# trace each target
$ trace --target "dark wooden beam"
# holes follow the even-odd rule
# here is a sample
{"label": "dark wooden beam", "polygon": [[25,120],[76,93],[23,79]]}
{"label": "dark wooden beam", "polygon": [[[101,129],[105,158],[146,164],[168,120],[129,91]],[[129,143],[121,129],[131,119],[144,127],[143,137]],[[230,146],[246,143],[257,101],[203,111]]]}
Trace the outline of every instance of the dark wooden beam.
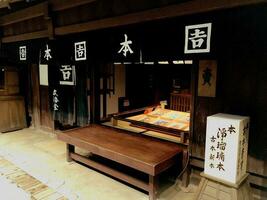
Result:
{"label": "dark wooden beam", "polygon": [[49,2],[52,6],[52,10],[55,11],[59,11],[75,7],[91,3],[97,1],[95,0],[75,0],[77,1],[69,0],[49,0]]}
{"label": "dark wooden beam", "polygon": [[6,43],[22,41],[27,40],[42,38],[45,38],[49,36],[47,30],[42,30],[44,31],[40,31],[28,33],[18,35],[3,37],[2,39],[2,43]]}
{"label": "dark wooden beam", "polygon": [[46,20],[47,28],[48,36],[50,40],[54,39],[54,27],[52,19],[48,19]]}
{"label": "dark wooden beam", "polygon": [[257,4],[267,3],[267,0],[230,0],[232,1],[226,0],[191,0],[193,1],[185,2],[180,4],[163,7],[130,14],[121,16],[91,21],[84,23],[77,24],[71,25],[55,28],[55,35],[64,35],[74,33],[83,32],[100,29],[132,24],[149,21],[162,19],[181,16],[200,13],[237,7],[250,5]]}
{"label": "dark wooden beam", "polygon": [[54,26],[52,14],[51,8],[50,4],[46,3],[48,4],[44,5],[44,17],[47,28],[48,34],[49,39],[54,39]]}
{"label": "dark wooden beam", "polygon": [[47,2],[45,2],[22,10],[20,11],[15,12],[1,17],[0,20],[0,26],[4,26],[12,24],[23,21],[34,18],[39,17],[44,15],[44,8],[47,4]]}

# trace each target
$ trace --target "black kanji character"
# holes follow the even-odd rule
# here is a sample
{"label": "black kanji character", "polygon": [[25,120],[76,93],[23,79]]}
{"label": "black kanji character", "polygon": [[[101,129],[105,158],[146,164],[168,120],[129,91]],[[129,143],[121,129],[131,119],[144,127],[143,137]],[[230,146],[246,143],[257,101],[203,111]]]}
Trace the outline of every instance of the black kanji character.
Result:
{"label": "black kanji character", "polygon": [[212,76],[212,72],[211,74],[212,70],[208,67],[204,70],[203,71],[202,77],[203,79],[203,84],[201,85],[206,85],[207,83],[210,87],[211,85],[211,83],[210,83]]}
{"label": "black kanji character", "polygon": [[224,167],[223,169],[224,165],[220,162],[221,163],[217,164],[217,169],[218,167],[219,171],[221,170],[225,171]]}
{"label": "black kanji character", "polygon": [[235,129],[236,128],[231,125],[228,129],[228,131],[230,134],[235,133],[236,133]]}

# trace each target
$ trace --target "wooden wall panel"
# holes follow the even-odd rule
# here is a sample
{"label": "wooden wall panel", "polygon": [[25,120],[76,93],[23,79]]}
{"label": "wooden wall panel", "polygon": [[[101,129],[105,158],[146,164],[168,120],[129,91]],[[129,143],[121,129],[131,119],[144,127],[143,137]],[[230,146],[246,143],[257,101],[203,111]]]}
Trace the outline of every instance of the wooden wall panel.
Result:
{"label": "wooden wall panel", "polygon": [[[13,41],[12,38],[5,40],[5,36],[11,36],[41,31],[46,31],[50,34],[40,36],[45,37],[54,38],[53,33],[60,35],[83,32],[87,31],[138,23],[142,22],[169,18],[174,17],[207,12],[211,11],[237,7],[241,6],[266,3],[266,0],[211,0],[192,0],[194,1],[182,0],[178,1],[174,0],[147,1],[135,0],[97,0],[99,1],[94,0],[64,1],[58,0],[54,2],[52,1],[45,2],[26,9],[9,14],[0,18],[0,24],[3,28],[3,33],[4,37],[3,42],[14,42],[18,41],[18,37]],[[19,40],[26,40],[30,39],[29,35],[20,37]],[[55,26],[55,31],[51,30],[51,24]],[[39,38],[34,33],[33,39]],[[51,23],[47,23],[47,20],[52,20]]]}
{"label": "wooden wall panel", "polygon": [[39,18],[35,18],[23,21],[18,23],[7,25],[3,27],[3,35],[4,37],[9,36],[21,34],[27,33],[34,32],[42,30],[46,30],[47,28],[45,23],[45,19],[42,17],[37,17]]}
{"label": "wooden wall panel", "polygon": [[40,86],[40,121],[40,127],[45,130],[52,131],[54,130],[54,126],[53,122],[54,122],[52,118],[52,114],[50,108],[49,92],[49,88],[46,86]]}
{"label": "wooden wall panel", "polygon": [[26,126],[26,121],[25,106],[23,97],[13,96],[0,96],[0,132],[4,132],[25,128]]}
{"label": "wooden wall panel", "polygon": [[[127,14],[141,11],[154,8],[166,6],[174,3],[178,4],[189,0],[179,0],[181,1],[173,0],[150,1],[138,0],[126,0],[128,1],[122,0],[99,0],[97,1],[92,1],[92,3],[79,6],[77,3],[77,6],[66,10],[60,10],[61,12],[56,12],[56,23],[55,21],[56,26],[63,26],[72,24],[85,22],[87,21],[115,16],[119,16]],[[57,6],[53,10],[58,11]]]}

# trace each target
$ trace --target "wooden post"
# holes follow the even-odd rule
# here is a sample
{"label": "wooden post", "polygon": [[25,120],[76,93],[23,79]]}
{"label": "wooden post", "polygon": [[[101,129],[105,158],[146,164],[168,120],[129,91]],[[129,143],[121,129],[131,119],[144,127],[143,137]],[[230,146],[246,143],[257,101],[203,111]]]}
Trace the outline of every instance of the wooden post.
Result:
{"label": "wooden post", "polygon": [[[187,187],[189,185],[190,177],[190,172],[191,174],[189,167],[189,161],[186,160],[189,159],[188,153],[189,153],[187,149],[184,149],[183,152],[183,160],[182,164],[183,168],[186,167],[185,171],[182,176],[182,185],[183,187]],[[188,161],[188,166],[186,166],[187,164]]]}
{"label": "wooden post", "polygon": [[33,126],[37,129],[41,128],[40,127],[40,97],[39,80],[39,76],[38,65],[34,64],[33,64],[29,67],[31,67],[31,77],[32,95],[32,104]]}
{"label": "wooden post", "polygon": [[149,200],[156,200],[157,184],[157,180],[156,176],[149,175]]}
{"label": "wooden post", "polygon": [[75,152],[75,146],[70,144],[66,144],[66,148],[67,146],[66,151],[66,157],[68,162],[71,162],[73,160],[70,155],[70,154]]}

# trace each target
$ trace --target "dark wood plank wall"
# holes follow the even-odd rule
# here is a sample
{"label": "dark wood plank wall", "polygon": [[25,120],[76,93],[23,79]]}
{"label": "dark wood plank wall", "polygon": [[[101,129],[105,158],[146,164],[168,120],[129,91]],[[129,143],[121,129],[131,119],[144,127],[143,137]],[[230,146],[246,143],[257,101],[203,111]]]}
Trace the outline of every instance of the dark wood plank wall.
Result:
{"label": "dark wood plank wall", "polygon": [[18,35],[28,33],[39,31],[46,30],[47,26],[46,28],[45,19],[42,17],[36,17],[38,18],[34,18],[19,22],[15,23],[16,24],[11,24],[4,26],[3,32],[3,36],[7,37],[10,36]]}
{"label": "dark wood plank wall", "polygon": [[[224,8],[267,2],[260,0],[236,0],[227,4],[223,1],[206,1],[205,6],[201,0],[189,1],[181,1],[167,0],[148,2],[150,1],[136,1],[132,0],[124,1],[120,0],[106,1],[85,0],[81,1],[75,1],[76,3],[69,1],[65,3],[58,1],[45,2],[26,9],[0,18],[0,23],[2,30],[3,37],[2,42],[11,42],[49,36],[47,20],[53,18],[53,24],[57,29],[69,25],[73,25],[77,24],[77,28],[73,31],[79,31],[79,24],[84,22],[127,14],[129,23],[133,22],[129,13],[142,12],[139,17],[134,16],[138,18],[136,22],[145,14],[151,20],[153,19],[150,17],[161,18],[155,15],[152,16],[142,10],[153,9],[157,9],[164,14],[168,10],[174,12],[175,8],[178,12],[181,8],[187,8],[191,6],[192,10],[181,14],[183,15],[201,11],[214,9],[215,10]],[[256,81],[236,85],[219,77],[219,81],[222,79],[218,89],[218,93],[225,97],[233,97],[229,98],[218,97],[214,99],[204,98],[196,98],[195,131],[197,135],[196,141],[203,142],[205,134],[205,122],[206,116],[220,111],[231,112],[244,112],[244,114],[250,114],[244,111],[250,106],[251,98],[254,94],[252,92],[252,86]],[[227,67],[222,66],[223,70],[219,68],[219,74],[230,74],[236,77],[240,75],[239,71],[244,72],[245,67],[250,62],[238,63],[233,63],[241,60],[238,54],[235,58],[236,50],[232,51],[236,46],[244,48],[242,44],[247,42],[245,39],[241,41],[239,35],[231,36],[232,32],[238,34],[242,32],[234,27],[243,28],[247,35],[247,29],[243,27],[238,23],[242,22],[237,20],[225,29],[221,28],[223,39],[225,30],[228,40],[232,44],[230,49],[228,46],[216,47],[222,51],[217,53],[219,55],[225,55],[225,52],[231,52],[228,58],[221,58]],[[108,26],[114,22],[103,21],[102,27]],[[65,29],[59,34],[65,34],[75,27],[70,27],[70,29]],[[248,67],[247,74],[251,74],[250,69],[256,70],[256,67]],[[244,82],[243,75],[237,82],[241,83]],[[253,45],[253,41],[250,41],[245,48],[249,45]],[[254,57],[251,62],[258,60],[258,57]],[[176,3],[172,6],[161,8],[162,6],[166,6]],[[196,9],[196,5],[201,5],[202,7]],[[118,20],[116,26],[122,25]],[[240,97],[242,98],[244,103],[240,103]],[[231,38],[238,38],[240,39],[236,41]],[[224,42],[217,42],[217,44],[224,44]],[[253,33],[250,33],[250,37],[253,38]],[[232,70],[231,66],[238,70]],[[225,87],[220,88],[221,84]],[[230,22],[231,14],[228,20]],[[222,27],[226,26],[222,23]],[[240,70],[238,66],[242,66]],[[246,80],[250,80],[248,76]],[[162,9],[169,8],[166,10]],[[177,16],[181,15],[178,13]]]}
{"label": "dark wood plank wall", "polygon": [[124,25],[173,17],[205,12],[210,11],[249,5],[266,3],[266,0],[233,0],[229,2],[228,0],[194,0],[190,1],[186,0],[160,0],[156,1],[126,0],[94,0],[62,1],[58,0],[54,1],[50,0],[40,4],[0,17],[0,26],[2,29],[2,43],[13,42],[34,38],[44,38],[48,37],[53,38],[52,34],[61,35],[73,33],[77,33],[81,31],[87,31],[110,27],[114,27]]}

